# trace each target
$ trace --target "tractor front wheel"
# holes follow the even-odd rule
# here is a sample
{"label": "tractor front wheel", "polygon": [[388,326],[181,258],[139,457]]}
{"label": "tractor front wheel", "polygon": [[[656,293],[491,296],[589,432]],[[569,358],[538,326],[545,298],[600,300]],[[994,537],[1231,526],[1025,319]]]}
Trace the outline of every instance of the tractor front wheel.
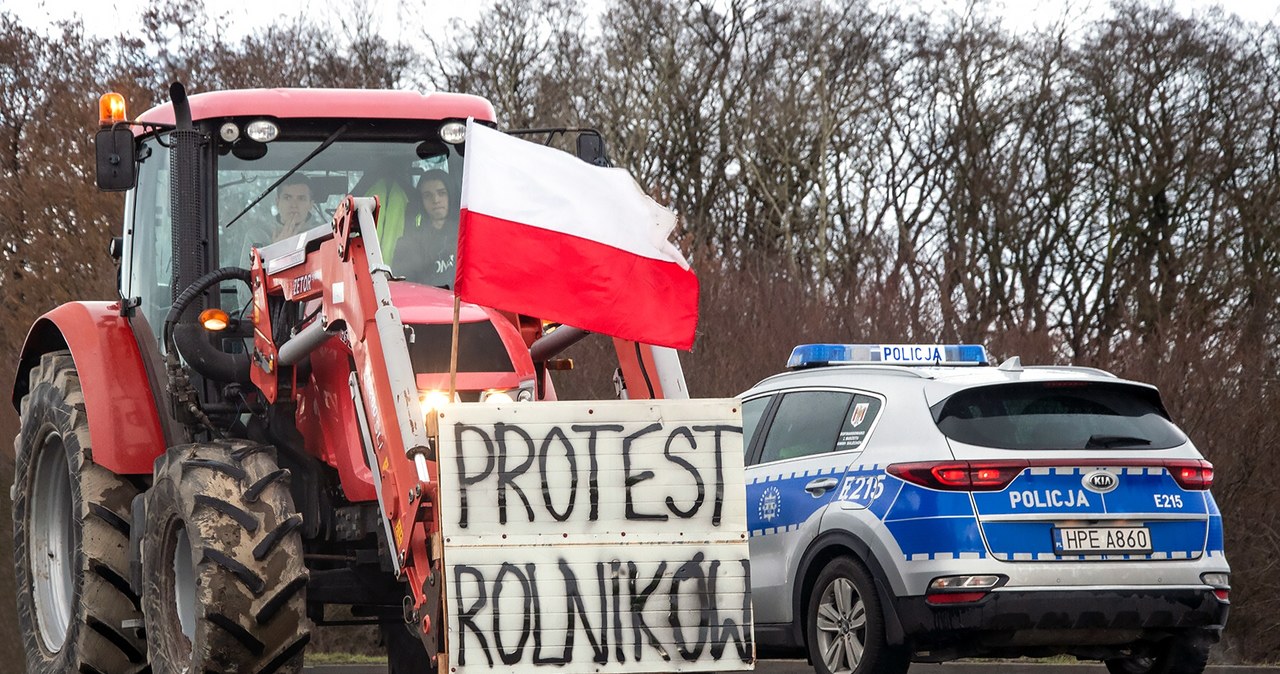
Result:
{"label": "tractor front wheel", "polygon": [[13,504],[18,619],[26,656],[26,671],[34,674],[76,672],[138,672],[146,669],[146,646],[139,634],[140,620],[139,599],[128,582],[130,513],[137,486],[93,462],[84,398],[71,353],[60,351],[44,355],[30,373],[28,394],[21,401],[21,429],[15,441],[16,459]]}
{"label": "tractor front wheel", "polygon": [[189,672],[291,674],[301,671],[304,649],[310,637],[310,624],[305,615],[306,572],[300,535],[301,515],[295,511],[288,487],[289,471],[278,468],[272,447],[243,441],[222,441],[174,447],[156,462],[155,483],[147,494],[147,522],[142,551],[144,578],[143,607],[153,667],[157,674]]}

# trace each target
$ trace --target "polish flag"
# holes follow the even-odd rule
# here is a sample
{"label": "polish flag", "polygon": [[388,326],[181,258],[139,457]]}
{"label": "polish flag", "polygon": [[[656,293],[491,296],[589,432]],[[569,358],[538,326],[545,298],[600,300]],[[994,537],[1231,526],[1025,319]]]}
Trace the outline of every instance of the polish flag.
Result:
{"label": "polish flag", "polygon": [[520,313],[632,341],[687,350],[693,345],[697,319],[698,282],[684,257],[669,238],[676,224],[675,214],[645,195],[626,170],[593,166],[568,153],[512,137],[474,122],[467,122],[455,291],[463,301]]}

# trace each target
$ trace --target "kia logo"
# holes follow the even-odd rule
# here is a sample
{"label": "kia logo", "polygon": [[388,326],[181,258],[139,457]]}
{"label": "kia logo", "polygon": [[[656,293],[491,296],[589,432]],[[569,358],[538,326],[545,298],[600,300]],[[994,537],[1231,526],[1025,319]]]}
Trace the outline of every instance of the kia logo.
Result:
{"label": "kia logo", "polygon": [[1082,483],[1085,488],[1096,493],[1106,493],[1115,489],[1118,485],[1118,479],[1116,475],[1104,470],[1097,470],[1084,476]]}

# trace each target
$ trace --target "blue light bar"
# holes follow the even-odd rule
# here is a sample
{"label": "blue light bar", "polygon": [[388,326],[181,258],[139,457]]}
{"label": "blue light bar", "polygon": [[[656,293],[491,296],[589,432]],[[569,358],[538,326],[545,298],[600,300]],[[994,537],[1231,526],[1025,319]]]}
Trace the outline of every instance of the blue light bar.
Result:
{"label": "blue light bar", "polygon": [[860,364],[931,365],[970,366],[989,364],[985,348],[980,345],[959,344],[951,345],[923,344],[918,345],[864,344],[807,344],[794,347],[786,367],[793,369],[831,365]]}

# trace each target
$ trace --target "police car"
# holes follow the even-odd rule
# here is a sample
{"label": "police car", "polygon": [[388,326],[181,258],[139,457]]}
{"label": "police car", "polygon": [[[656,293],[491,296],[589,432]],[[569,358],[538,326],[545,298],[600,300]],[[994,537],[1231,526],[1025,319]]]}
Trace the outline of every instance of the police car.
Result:
{"label": "police car", "polygon": [[795,347],[786,372],[766,379],[742,395],[753,594],[757,640],[764,655],[804,649],[817,672],[903,672],[911,662],[937,662],[972,656],[1037,657],[1063,653],[1105,662],[1111,672],[1200,672],[1228,617],[1229,567],[1224,556],[1220,513],[1209,491],[1214,470],[1170,419],[1155,388],[1089,367],[1023,366],[1016,357],[994,367],[981,345],[847,345],[813,344]]}

